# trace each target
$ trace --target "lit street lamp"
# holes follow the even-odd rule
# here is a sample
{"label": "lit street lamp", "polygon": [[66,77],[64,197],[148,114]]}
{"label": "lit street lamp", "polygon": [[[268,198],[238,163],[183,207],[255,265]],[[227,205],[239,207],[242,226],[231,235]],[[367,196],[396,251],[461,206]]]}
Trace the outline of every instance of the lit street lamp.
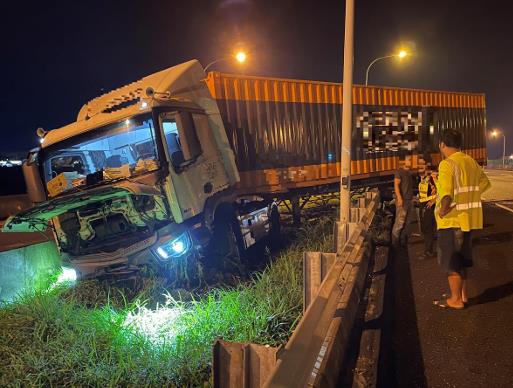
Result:
{"label": "lit street lamp", "polygon": [[366,73],[365,83],[366,87],[368,84],[368,80],[370,68],[377,62],[381,60],[397,57],[397,58],[401,59],[407,56],[408,54],[405,50],[401,50],[396,54],[389,55],[377,58],[372,61],[367,68]]}
{"label": "lit street lamp", "polygon": [[205,73],[207,72],[208,68],[209,68],[215,64],[216,64],[223,61],[229,60],[234,58],[237,62],[241,64],[245,62],[247,58],[246,52],[240,51],[235,54],[236,55],[223,57],[213,61],[206,65],[204,69]]}
{"label": "lit street lamp", "polygon": [[497,138],[500,135],[502,135],[503,139],[503,153],[502,162],[503,170],[505,167],[505,146],[506,142],[504,132],[496,129],[494,129],[491,134],[493,138]]}

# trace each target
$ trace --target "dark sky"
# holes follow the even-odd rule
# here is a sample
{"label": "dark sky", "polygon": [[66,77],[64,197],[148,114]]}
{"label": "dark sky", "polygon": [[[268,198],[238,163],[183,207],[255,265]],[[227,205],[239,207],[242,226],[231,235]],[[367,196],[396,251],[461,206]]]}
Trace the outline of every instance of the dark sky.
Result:
{"label": "dark sky", "polygon": [[[2,6],[1,37],[1,67],[4,87],[1,94],[1,132],[0,151],[25,151],[36,144],[35,130],[39,126],[49,129],[60,127],[74,120],[82,104],[106,91],[133,81],[153,72],[193,58],[205,64],[232,51],[238,45],[250,51],[250,60],[243,71],[247,74],[333,81],[341,82],[345,1],[311,0],[235,0],[99,1],[28,2],[12,1]],[[373,58],[391,53],[402,41],[415,48],[416,56],[400,64],[393,61],[382,61],[374,66],[370,75],[370,84],[447,90],[485,92],[487,99],[488,127],[504,128],[508,142],[506,151],[513,154],[513,23],[507,1],[411,0],[356,0],[355,41],[355,82],[363,83],[366,66]],[[498,157],[502,151],[502,141],[490,140],[488,149],[491,157]],[[229,63],[220,63],[215,69],[234,72],[241,70]]]}

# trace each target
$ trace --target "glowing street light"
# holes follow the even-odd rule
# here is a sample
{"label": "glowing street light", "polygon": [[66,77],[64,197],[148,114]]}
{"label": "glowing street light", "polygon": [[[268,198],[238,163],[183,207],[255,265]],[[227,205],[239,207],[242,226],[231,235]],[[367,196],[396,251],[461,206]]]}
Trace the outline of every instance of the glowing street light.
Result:
{"label": "glowing street light", "polygon": [[238,62],[242,64],[243,63],[245,62],[247,57],[245,52],[241,51],[240,51],[236,53],[235,57]]}
{"label": "glowing street light", "polygon": [[402,59],[409,55],[407,51],[401,49],[398,53],[385,56],[374,59],[368,66],[366,72],[365,84],[367,87],[368,83],[369,73],[371,67],[377,62],[381,60],[397,57],[396,58]]}
{"label": "glowing street light", "polygon": [[506,141],[505,136],[503,132],[497,129],[495,129],[491,132],[491,136],[494,138],[498,138],[499,135],[502,135],[503,139],[503,155],[502,160],[503,170],[505,167],[505,147]]}
{"label": "glowing street light", "polygon": [[220,63],[218,62],[226,61],[231,59],[235,59],[239,64],[243,64],[247,59],[247,54],[243,51],[239,51],[232,56],[228,56],[217,59],[211,62],[205,66],[204,70],[206,73],[208,69],[215,64]]}

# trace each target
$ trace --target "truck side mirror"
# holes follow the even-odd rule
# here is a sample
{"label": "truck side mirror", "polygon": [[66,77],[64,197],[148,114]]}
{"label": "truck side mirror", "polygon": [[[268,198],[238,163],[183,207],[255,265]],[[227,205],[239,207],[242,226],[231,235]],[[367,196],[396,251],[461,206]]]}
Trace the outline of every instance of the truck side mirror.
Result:
{"label": "truck side mirror", "polygon": [[38,203],[46,201],[46,195],[43,184],[41,178],[38,164],[37,159],[37,151],[31,151],[28,156],[26,161],[23,164],[22,169],[27,189],[27,193],[29,198],[32,203]]}

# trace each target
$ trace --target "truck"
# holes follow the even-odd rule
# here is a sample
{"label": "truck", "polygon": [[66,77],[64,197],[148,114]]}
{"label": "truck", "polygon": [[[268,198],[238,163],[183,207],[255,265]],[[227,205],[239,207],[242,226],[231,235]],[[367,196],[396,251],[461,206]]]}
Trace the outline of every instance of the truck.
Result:
{"label": "truck", "polygon": [[[263,238],[279,242],[281,229],[278,201],[290,200],[296,213],[300,197],[336,191],[340,180],[340,142],[342,85],[338,83],[234,75],[215,72],[206,73],[196,59],[153,74],[93,99],[82,107],[75,122],[51,131],[38,129],[41,146],[31,151],[22,166],[32,207],[9,218],[3,228],[4,232],[41,231],[51,225],[64,262],[70,262],[82,279],[135,274],[145,265],[152,264],[165,271],[173,263],[200,256],[207,267],[226,256],[239,257],[251,246]],[[400,157],[411,154],[414,169],[428,156],[438,162],[438,136],[448,126],[464,132],[464,150],[480,162],[486,162],[485,129],[485,99],[483,94],[449,92],[355,85],[353,89],[353,119],[351,157],[351,185],[385,184],[391,181]]]}

